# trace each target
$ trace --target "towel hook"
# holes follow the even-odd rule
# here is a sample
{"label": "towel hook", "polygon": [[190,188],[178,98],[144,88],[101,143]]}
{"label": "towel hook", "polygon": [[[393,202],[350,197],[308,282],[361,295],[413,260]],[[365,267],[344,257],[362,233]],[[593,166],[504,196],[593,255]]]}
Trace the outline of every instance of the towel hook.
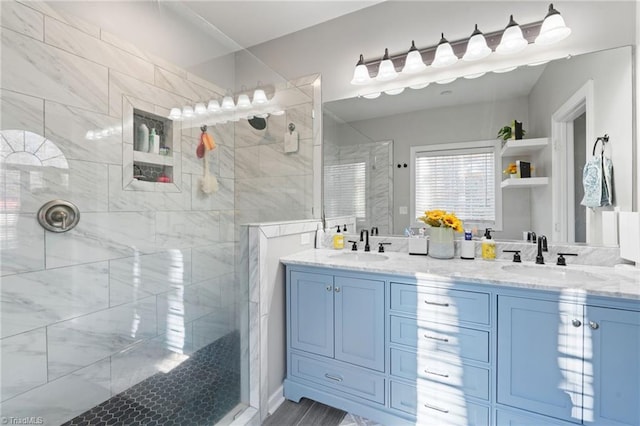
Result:
{"label": "towel hook", "polygon": [[200,130],[204,133],[208,132],[207,131],[207,127],[208,129],[207,125],[202,125],[200,128]]}
{"label": "towel hook", "polygon": [[288,128],[290,132],[290,134],[292,134],[296,127],[294,123],[289,123]]}

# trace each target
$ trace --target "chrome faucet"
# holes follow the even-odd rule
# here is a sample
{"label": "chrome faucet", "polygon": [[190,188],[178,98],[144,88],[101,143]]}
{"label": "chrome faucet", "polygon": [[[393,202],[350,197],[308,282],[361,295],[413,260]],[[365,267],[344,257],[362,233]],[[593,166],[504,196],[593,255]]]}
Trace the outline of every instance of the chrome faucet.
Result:
{"label": "chrome faucet", "polygon": [[536,264],[544,264],[544,258],[542,253],[548,251],[547,240],[546,236],[542,235],[537,238],[537,249]]}
{"label": "chrome faucet", "polygon": [[363,235],[366,235],[366,239],[364,249],[365,252],[369,252],[370,251],[369,238],[369,230],[367,229],[362,229],[360,235],[360,241],[363,241]]}

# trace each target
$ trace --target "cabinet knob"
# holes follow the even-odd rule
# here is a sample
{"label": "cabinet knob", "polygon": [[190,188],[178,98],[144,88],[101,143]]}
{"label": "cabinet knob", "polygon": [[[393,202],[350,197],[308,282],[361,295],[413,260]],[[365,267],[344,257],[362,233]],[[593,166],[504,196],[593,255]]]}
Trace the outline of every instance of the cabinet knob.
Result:
{"label": "cabinet knob", "polygon": [[340,291],[340,287],[335,287],[335,292],[339,293]]}
{"label": "cabinet knob", "polygon": [[332,287],[331,285],[327,285],[326,288],[326,290],[330,292],[331,290],[332,292]]}
{"label": "cabinet knob", "polygon": [[576,319],[572,320],[572,325],[575,327],[580,327],[582,324],[580,320]]}
{"label": "cabinet knob", "polygon": [[591,321],[589,323],[590,328],[594,330],[597,330],[599,328],[599,324],[597,322]]}

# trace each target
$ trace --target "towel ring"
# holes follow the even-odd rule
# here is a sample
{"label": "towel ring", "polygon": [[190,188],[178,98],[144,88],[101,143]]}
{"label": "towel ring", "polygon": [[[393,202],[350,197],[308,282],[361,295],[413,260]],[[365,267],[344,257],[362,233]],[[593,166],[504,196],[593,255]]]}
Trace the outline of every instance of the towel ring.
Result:
{"label": "towel ring", "polygon": [[609,138],[608,134],[606,134],[602,137],[598,137],[595,142],[594,145],[592,155],[595,156],[596,148],[598,144],[598,142],[602,142],[602,151],[600,152],[604,153],[605,145],[605,144],[609,142]]}

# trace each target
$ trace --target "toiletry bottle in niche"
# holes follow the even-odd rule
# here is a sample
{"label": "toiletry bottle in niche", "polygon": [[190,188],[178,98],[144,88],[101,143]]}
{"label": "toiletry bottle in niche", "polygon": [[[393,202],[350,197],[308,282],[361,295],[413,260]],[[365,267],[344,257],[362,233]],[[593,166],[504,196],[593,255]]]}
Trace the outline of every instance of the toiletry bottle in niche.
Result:
{"label": "toiletry bottle in niche", "polygon": [[340,227],[341,226],[337,225],[337,231],[335,235],[333,237],[333,248],[336,249],[343,249],[344,247],[344,236],[345,235],[341,234]]}
{"label": "toiletry bottle in niche", "polygon": [[137,129],[137,138],[135,146],[135,151],[147,152],[149,149],[149,130],[145,123],[141,123]]}
{"label": "toiletry bottle in niche", "polygon": [[156,154],[159,154],[159,135],[156,134],[156,132],[155,128],[152,128],[149,137],[149,148],[148,152]]}
{"label": "toiletry bottle in niche", "polygon": [[485,260],[494,260],[496,257],[496,247],[495,240],[493,240],[490,233],[491,229],[490,228],[486,228],[484,236],[482,240],[481,249],[482,247],[482,258]]}

